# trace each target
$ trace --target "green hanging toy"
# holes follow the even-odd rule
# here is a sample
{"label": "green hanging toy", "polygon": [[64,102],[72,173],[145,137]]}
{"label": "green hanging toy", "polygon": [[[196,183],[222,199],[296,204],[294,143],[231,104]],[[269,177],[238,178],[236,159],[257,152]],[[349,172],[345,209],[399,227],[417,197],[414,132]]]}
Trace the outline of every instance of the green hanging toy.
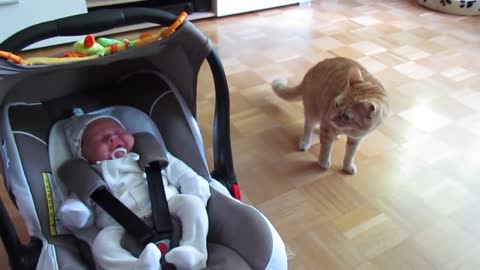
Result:
{"label": "green hanging toy", "polygon": [[90,56],[91,55],[97,55],[104,56],[105,54],[105,47],[95,41],[95,39],[94,35],[90,34],[86,36],[84,40],[80,40],[74,43],[73,47],[75,52],[80,53],[84,55]]}

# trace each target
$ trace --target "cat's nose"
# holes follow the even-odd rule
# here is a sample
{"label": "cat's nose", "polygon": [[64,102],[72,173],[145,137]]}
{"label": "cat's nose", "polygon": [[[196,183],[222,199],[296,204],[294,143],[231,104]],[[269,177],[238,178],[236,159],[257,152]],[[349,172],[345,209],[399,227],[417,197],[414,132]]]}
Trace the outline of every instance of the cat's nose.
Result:
{"label": "cat's nose", "polygon": [[342,117],[343,120],[348,121],[351,119],[351,116],[347,114],[343,114]]}

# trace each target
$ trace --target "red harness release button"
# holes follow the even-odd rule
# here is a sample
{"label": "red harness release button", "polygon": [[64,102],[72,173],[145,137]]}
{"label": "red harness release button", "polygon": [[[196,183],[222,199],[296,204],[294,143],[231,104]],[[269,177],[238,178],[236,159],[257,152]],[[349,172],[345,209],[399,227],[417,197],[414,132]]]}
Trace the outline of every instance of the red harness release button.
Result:
{"label": "red harness release button", "polygon": [[168,247],[166,243],[160,242],[156,244],[157,248],[161,251],[162,256],[164,256],[168,250]]}

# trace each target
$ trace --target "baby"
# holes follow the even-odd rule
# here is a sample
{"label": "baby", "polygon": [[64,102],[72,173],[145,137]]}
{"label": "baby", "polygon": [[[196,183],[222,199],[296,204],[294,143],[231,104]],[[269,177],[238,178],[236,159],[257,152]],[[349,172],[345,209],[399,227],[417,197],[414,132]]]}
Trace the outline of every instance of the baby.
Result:
{"label": "baby", "polygon": [[[103,115],[81,115],[74,116],[65,124],[64,129],[69,146],[75,158],[83,158],[89,163],[102,175],[107,187],[112,193],[116,197],[140,218],[147,218],[151,216],[151,206],[145,173],[138,163],[139,155],[131,151],[135,143],[134,137],[128,132],[120,121],[114,117]],[[169,164],[162,172],[166,195],[168,202],[170,213],[180,219],[182,226],[182,235],[179,246],[164,254],[166,261],[175,265],[178,270],[191,270],[202,269],[206,267],[207,255],[206,238],[208,230],[208,219],[206,207],[210,194],[209,183],[180,160],[167,152]],[[149,269],[156,270],[161,269],[160,263],[161,253],[153,243],[148,244],[137,259],[129,252],[120,246],[120,241],[125,231],[114,219],[99,206],[95,206],[92,210],[75,197],[70,196],[61,206],[58,217],[64,226],[73,231],[93,225],[93,221],[100,230],[92,245],[92,252],[96,262],[104,269]]]}

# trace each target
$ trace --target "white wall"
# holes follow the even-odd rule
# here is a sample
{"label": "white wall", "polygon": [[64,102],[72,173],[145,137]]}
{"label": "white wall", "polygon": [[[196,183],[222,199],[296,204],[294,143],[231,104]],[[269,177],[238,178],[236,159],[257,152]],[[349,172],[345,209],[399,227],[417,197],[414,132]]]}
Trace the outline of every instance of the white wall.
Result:
{"label": "white wall", "polygon": [[[19,0],[18,3],[0,5],[0,42],[2,42],[11,35],[29,26],[39,23],[52,20],[59,18],[83,13],[87,13],[86,0]],[[79,39],[79,37],[71,37],[67,38],[59,38],[49,39],[42,42],[38,42],[28,48],[40,47],[55,44],[69,42]]]}

